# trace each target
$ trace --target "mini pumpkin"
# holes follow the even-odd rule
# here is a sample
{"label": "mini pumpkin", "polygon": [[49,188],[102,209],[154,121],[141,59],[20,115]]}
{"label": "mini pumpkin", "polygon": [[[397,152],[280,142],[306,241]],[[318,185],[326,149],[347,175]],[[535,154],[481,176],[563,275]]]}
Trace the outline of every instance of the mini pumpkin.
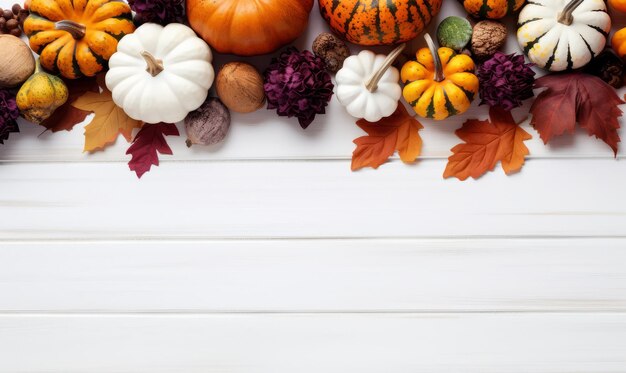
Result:
{"label": "mini pumpkin", "polygon": [[268,54],[292,42],[306,30],[309,16],[315,0],[230,0],[226,1],[204,0],[187,0],[187,17],[192,28],[214,49],[219,52],[247,56]]}
{"label": "mini pumpkin", "polygon": [[611,48],[615,51],[617,55],[623,59],[626,59],[626,27],[620,29],[614,33],[611,42]]}
{"label": "mini pumpkin", "polygon": [[575,69],[585,66],[594,57],[604,49],[611,26],[611,19],[607,13],[606,6],[603,0],[534,0],[523,8],[519,15],[517,35],[518,41],[527,57],[539,67],[552,71],[559,71]]}
{"label": "mini pumpkin", "polygon": [[468,13],[474,17],[481,19],[500,19],[517,11],[523,6],[526,0],[462,0],[463,6]]}
{"label": "mini pumpkin", "polygon": [[349,114],[357,118],[363,118],[370,122],[376,122],[393,114],[398,105],[398,101],[402,95],[402,90],[399,83],[400,74],[396,68],[390,66],[405,47],[404,43],[387,56],[381,54],[377,55],[370,51],[364,50],[357,55],[350,56],[344,62],[343,66],[336,75],[337,88],[336,93],[338,101],[346,108]]}
{"label": "mini pumpkin", "polygon": [[94,76],[105,69],[107,62],[116,50],[119,39],[135,30],[130,7],[124,2],[113,0],[32,0],[29,6],[30,14],[23,24],[24,31],[29,38],[31,49],[40,55],[41,66],[50,71],[57,72],[69,79],[75,79],[84,76]]}
{"label": "mini pumpkin", "polygon": [[468,55],[458,54],[450,48],[444,47],[436,49],[434,43],[429,35],[424,34],[429,48],[421,48],[416,54],[416,61],[410,61],[404,64],[401,73],[401,80],[406,84],[403,91],[404,98],[414,109],[419,116],[438,120],[442,120],[454,115],[461,114],[468,110],[478,91],[479,81],[474,73],[475,65],[473,61]]}
{"label": "mini pumpkin", "polygon": [[319,6],[322,15],[330,25],[331,29],[336,33],[352,43],[368,46],[377,45],[390,45],[408,41],[418,36],[439,12],[442,4],[442,0],[392,0],[382,1],[360,0],[319,0]]}
{"label": "mini pumpkin", "polygon": [[608,0],[608,4],[614,9],[621,12],[626,12],[626,0]]}
{"label": "mini pumpkin", "polygon": [[126,36],[120,40],[117,51],[110,59],[110,69],[106,75],[106,85],[111,92],[114,102],[124,110],[131,118],[148,123],[164,122],[173,123],[183,120],[189,112],[195,110],[204,103],[214,79],[214,71],[212,65],[212,54],[208,45],[195,35],[194,31],[185,25],[173,23],[164,27],[156,24],[146,23],[139,27],[135,33]]}

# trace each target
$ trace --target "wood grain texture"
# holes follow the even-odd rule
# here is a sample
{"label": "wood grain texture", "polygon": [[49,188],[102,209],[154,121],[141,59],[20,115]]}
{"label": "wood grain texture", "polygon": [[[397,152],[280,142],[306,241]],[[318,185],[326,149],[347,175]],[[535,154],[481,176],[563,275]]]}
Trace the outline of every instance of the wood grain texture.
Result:
{"label": "wood grain texture", "polygon": [[57,316],[0,316],[0,349],[3,353],[0,372],[7,373],[180,373],[233,372],[240,373],[342,373],[351,372],[374,373],[386,372],[401,373],[471,372],[490,373],[514,372],[533,373],[626,372],[626,350],[623,343],[626,332],[626,315],[622,313],[572,314],[454,314],[439,313],[433,314],[378,315],[348,314],[202,315]]}
{"label": "wood grain texture", "polygon": [[626,311],[626,239],[493,239],[461,240],[439,239],[435,240],[350,240],[142,241],[111,242],[5,243],[0,252],[0,310],[16,312],[127,312],[330,312],[523,311]]}
{"label": "wood grain texture", "polygon": [[551,160],[530,160],[519,175],[507,177],[499,170],[484,177],[478,182],[462,182],[441,179],[445,164],[442,160],[421,161],[413,167],[394,162],[376,171],[350,172],[349,161],[166,163],[140,181],[118,163],[84,164],[76,163],[38,164],[5,164],[0,167],[0,182],[3,192],[0,202],[0,216],[9,216],[0,227],[0,239],[119,239],[152,238],[297,238],[370,237],[597,236],[624,236],[626,232],[626,199],[621,197],[626,180],[626,163],[620,161],[582,160],[563,162]]}

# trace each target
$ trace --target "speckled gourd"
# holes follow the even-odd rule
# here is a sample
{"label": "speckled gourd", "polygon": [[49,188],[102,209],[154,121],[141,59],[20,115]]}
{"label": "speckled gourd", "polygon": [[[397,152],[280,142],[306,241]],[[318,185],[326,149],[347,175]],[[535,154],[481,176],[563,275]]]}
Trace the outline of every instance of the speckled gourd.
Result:
{"label": "speckled gourd", "polygon": [[17,105],[22,115],[28,120],[34,123],[39,124],[53,114],[55,110],[65,103],[68,98],[68,89],[64,82],[58,77],[42,71],[39,61],[37,63],[35,73],[23,84],[17,94],[16,99]]}

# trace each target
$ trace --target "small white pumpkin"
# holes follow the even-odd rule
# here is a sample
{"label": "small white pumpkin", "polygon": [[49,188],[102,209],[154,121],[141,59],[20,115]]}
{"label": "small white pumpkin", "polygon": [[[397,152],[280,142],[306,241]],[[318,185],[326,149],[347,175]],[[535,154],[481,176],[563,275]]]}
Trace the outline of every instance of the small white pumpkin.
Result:
{"label": "small white pumpkin", "polygon": [[175,123],[183,120],[188,113],[200,107],[206,99],[214,80],[214,70],[212,64],[212,54],[210,48],[202,39],[198,38],[192,29],[182,24],[170,24],[164,27],[156,24],[147,23],[137,28],[134,33],[125,36],[119,41],[117,51],[109,60],[109,70],[106,75],[106,85],[111,92],[114,102],[126,112],[131,118],[148,123],[156,123],[160,122]]}
{"label": "small white pumpkin", "polygon": [[370,122],[376,122],[393,114],[402,95],[402,90],[399,83],[400,75],[398,70],[394,67],[390,67],[393,62],[404,48],[406,44],[402,44],[389,55],[377,55],[367,50],[362,51],[357,55],[350,56],[344,61],[343,66],[336,74],[337,89],[336,94],[339,101],[347,110],[349,114],[357,118],[362,118]]}
{"label": "small white pumpkin", "polygon": [[607,12],[606,3],[602,0],[534,0],[529,2],[519,14],[517,35],[518,41],[528,58],[539,67],[552,71],[560,71],[580,68],[590,62],[592,58],[604,49],[611,26],[611,20]]}

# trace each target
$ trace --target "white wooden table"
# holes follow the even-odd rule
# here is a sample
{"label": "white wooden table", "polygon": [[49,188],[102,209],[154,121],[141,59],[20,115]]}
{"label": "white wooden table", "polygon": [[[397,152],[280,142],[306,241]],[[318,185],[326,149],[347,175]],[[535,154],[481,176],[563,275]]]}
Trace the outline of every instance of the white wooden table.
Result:
{"label": "white wooden table", "polygon": [[[626,372],[626,167],[623,146],[616,161],[607,145],[580,132],[544,147],[535,131],[526,125],[535,138],[528,142],[531,156],[521,173],[507,178],[499,169],[477,181],[442,180],[449,149],[459,140],[452,133],[466,118],[486,117],[486,109],[479,108],[444,125],[423,121],[424,156],[410,167],[395,159],[377,171],[350,172],[351,141],[362,134],[333,98],[328,116],[322,116],[306,131],[266,110],[247,116],[235,114],[231,132],[223,146],[186,149],[183,138],[168,138],[175,155],[161,157],[162,164],[138,181],[125,165],[127,144],[122,139],[106,151],[91,155],[81,154],[83,138],[81,125],[69,133],[40,134],[41,128],[24,123],[0,151],[0,372],[116,372],[348,373],[483,372]],[[315,9],[309,33],[297,43],[305,48],[325,26]],[[459,3],[447,1],[442,14],[463,14]],[[509,41],[507,50],[518,50],[515,42]]]}

